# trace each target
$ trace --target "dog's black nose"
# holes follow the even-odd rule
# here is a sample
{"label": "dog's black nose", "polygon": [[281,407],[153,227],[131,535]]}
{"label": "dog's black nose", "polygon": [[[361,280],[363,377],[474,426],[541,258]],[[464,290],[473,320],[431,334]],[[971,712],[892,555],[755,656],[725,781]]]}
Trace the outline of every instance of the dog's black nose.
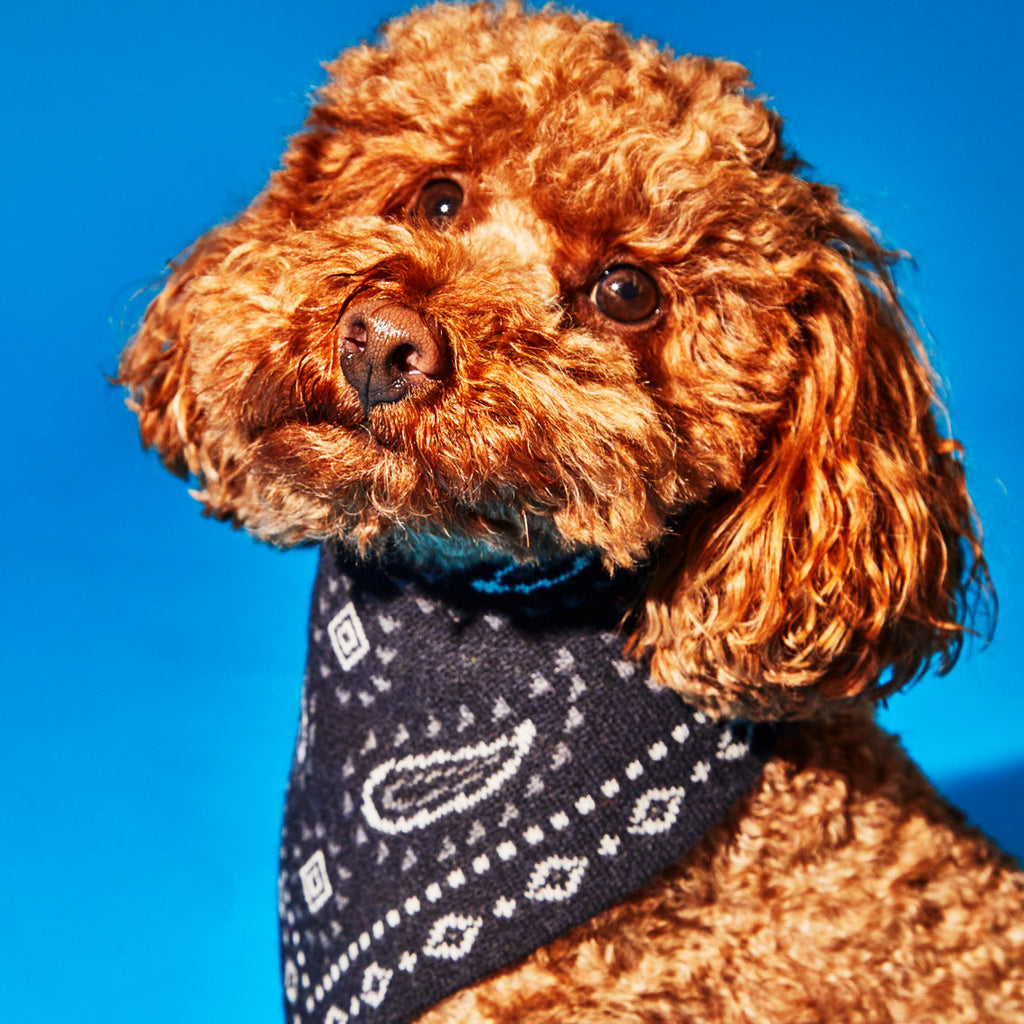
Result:
{"label": "dog's black nose", "polygon": [[389,298],[358,297],[348,305],[339,323],[341,365],[345,378],[357,393],[365,413],[378,405],[397,401],[414,391],[428,386],[443,374],[447,361],[445,346],[439,336],[417,312]]}

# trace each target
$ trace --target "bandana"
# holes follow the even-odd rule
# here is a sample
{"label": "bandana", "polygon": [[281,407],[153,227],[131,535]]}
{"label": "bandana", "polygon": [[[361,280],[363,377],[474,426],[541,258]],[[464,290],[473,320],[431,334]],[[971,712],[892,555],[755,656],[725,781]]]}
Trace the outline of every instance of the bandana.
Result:
{"label": "bandana", "polygon": [[392,1024],[412,1019],[451,993],[509,965],[640,888],[702,838],[755,781],[769,752],[771,732],[745,723],[715,723],[651,680],[642,664],[624,659],[618,627],[639,584],[630,574],[609,577],[589,554],[538,567],[493,563],[436,577],[392,563],[368,567],[330,546],[323,548],[314,595],[301,721],[289,788],[281,853],[280,900],[284,986],[288,1024]]}

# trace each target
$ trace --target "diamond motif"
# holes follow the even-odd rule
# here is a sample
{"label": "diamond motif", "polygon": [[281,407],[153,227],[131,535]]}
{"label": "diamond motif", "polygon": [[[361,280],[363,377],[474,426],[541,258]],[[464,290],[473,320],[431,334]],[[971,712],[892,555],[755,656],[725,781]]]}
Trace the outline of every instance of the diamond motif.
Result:
{"label": "diamond motif", "polygon": [[482,926],[482,919],[451,913],[437,920],[432,927],[422,951],[433,958],[452,960],[459,960],[469,953]]}
{"label": "diamond motif", "polygon": [[362,983],[362,1000],[371,1007],[376,1008],[380,1006],[386,994],[393,973],[391,969],[383,968],[375,961],[367,967],[364,973]]}
{"label": "diamond motif", "polygon": [[562,857],[556,855],[538,863],[532,872],[525,894],[530,899],[543,902],[563,902],[571,898],[578,891],[589,863],[586,857]]}
{"label": "diamond motif", "polygon": [[353,603],[349,602],[331,621],[328,626],[328,632],[334,652],[343,670],[347,672],[369,652],[369,644]]}
{"label": "diamond motif", "polygon": [[303,890],[303,894],[310,911],[315,913],[323,907],[333,893],[322,850],[317,850],[299,870],[299,874]]}
{"label": "diamond motif", "polygon": [[652,835],[668,831],[677,821],[685,791],[682,787],[669,787],[649,790],[638,799],[631,814],[631,824],[628,830],[631,834],[642,835]]}

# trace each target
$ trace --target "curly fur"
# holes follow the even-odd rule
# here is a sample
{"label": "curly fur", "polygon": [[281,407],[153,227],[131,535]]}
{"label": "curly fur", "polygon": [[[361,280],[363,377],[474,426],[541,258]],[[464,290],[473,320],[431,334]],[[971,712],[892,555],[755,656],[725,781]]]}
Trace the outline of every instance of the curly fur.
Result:
{"label": "curly fur", "polygon": [[[364,551],[458,538],[533,559],[576,547],[597,548],[609,566],[651,565],[647,590],[630,623],[630,651],[649,660],[654,677],[714,712],[799,720],[759,791],[688,861],[644,893],[429,1016],[441,1020],[578,1020],[1008,1020],[1024,1013],[1020,875],[946,809],[896,748],[855,708],[901,687],[934,661],[945,671],[956,661],[970,605],[989,591],[958,444],[936,426],[936,384],[889,274],[896,257],[830,187],[803,178],[776,115],[750,94],[745,69],[728,62],[671,55],[603,23],[564,13],[479,5],[432,7],[388,24],[381,42],[344,52],[265,191],[238,218],[207,233],[178,262],[121,362],[144,438],[178,474],[194,476],[206,510],[281,545],[342,536]],[[445,340],[451,368],[434,386],[366,414],[340,370],[338,321],[353,298],[369,295],[412,309]],[[661,293],[658,313],[634,325],[609,320],[590,299],[602,271],[622,262],[645,268]],[[457,180],[467,197],[455,223],[441,230],[408,213],[425,182]]]}
{"label": "curly fur", "polygon": [[939,799],[891,738],[882,737],[868,718],[849,713],[813,729],[791,726],[760,787],[693,854],[635,896],[533,955],[526,962],[450,999],[423,1017],[424,1024],[453,1024],[478,1019],[505,1024],[729,1022],[812,1024],[837,1021],[931,1023],[1020,1021],[1022,1005],[1022,881],[1006,862]]}

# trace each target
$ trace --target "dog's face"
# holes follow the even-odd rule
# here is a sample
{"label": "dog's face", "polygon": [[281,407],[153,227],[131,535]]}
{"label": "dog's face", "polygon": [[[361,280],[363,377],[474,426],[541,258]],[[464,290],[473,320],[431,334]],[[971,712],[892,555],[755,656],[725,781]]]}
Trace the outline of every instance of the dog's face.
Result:
{"label": "dog's face", "polygon": [[[830,189],[802,180],[781,144],[777,118],[745,94],[745,72],[734,64],[668,56],[601,23],[482,6],[428,9],[389,26],[383,45],[344,53],[265,192],[238,219],[205,235],[177,267],[123,360],[121,378],[133,387],[144,437],[174,469],[196,476],[207,508],[277,542],[344,536],[363,548],[426,536],[477,540],[526,558],[583,546],[598,549],[609,565],[630,565],[654,552],[658,565],[635,639],[659,674],[717,707],[755,706],[783,712],[794,686],[847,694],[871,685],[898,646],[907,651],[898,682],[954,637],[960,536],[974,540],[954,446],[938,437],[930,416],[931,386],[891,292],[885,253]],[[912,561],[929,576],[931,608],[922,612],[906,567]]]}
{"label": "dog's face", "polygon": [[[785,329],[723,324],[740,261],[722,257],[754,230],[772,230],[762,210],[742,214],[752,223],[732,224],[722,188],[750,195],[774,145],[771,118],[741,97],[742,69],[699,61],[673,64],[651,49],[633,50],[611,27],[516,17],[494,30],[489,13],[449,10],[391,30],[389,49],[359,49],[338,60],[306,132],[295,139],[267,192],[243,218],[200,243],[174,301],[193,303],[202,289],[202,316],[191,327],[173,449],[182,452],[212,508],[273,539],[354,534],[364,541],[411,530],[479,535],[525,556],[578,545],[598,546],[616,563],[643,557],[671,512],[704,499],[716,488],[735,488],[778,409],[796,364]],[[784,283],[762,302],[785,310]],[[774,173],[791,192],[792,178]]]}

